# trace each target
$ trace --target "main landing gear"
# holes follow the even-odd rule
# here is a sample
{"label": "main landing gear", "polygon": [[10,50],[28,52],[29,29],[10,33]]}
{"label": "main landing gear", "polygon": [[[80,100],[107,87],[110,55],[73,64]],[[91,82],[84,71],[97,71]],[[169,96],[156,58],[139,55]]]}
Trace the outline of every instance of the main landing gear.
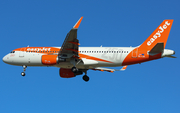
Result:
{"label": "main landing gear", "polygon": [[71,70],[74,74],[79,75],[81,74],[79,74],[80,72],[82,74],[84,71],[85,75],[81,78],[85,81],[88,82],[89,81],[89,77],[87,75],[87,70],[80,70],[82,69],[78,70],[75,66],[71,68]]}
{"label": "main landing gear", "polygon": [[78,71],[79,70],[75,67],[72,67],[71,70],[73,73],[77,73]]}
{"label": "main landing gear", "polygon": [[26,65],[21,66],[23,67],[23,72],[20,74],[23,76],[25,76],[25,72],[27,67]]}
{"label": "main landing gear", "polygon": [[81,78],[86,82],[90,81],[89,80],[89,77],[87,75],[87,70],[84,70],[85,75]]}
{"label": "main landing gear", "polygon": [[86,75],[85,75],[82,77],[84,81],[88,82],[89,81],[89,77]]}

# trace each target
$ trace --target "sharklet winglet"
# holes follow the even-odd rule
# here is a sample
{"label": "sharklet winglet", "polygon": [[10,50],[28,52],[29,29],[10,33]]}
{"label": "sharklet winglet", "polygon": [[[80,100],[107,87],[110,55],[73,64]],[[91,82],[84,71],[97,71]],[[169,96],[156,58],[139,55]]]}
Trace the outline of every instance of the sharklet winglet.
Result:
{"label": "sharklet winglet", "polygon": [[79,26],[83,18],[83,16],[82,16],[73,27],[73,29],[78,29]]}

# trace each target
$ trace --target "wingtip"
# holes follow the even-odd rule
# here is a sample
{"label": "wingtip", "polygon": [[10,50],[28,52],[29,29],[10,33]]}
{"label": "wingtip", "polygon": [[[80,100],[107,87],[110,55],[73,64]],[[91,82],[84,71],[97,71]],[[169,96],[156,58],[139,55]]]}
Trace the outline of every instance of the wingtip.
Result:
{"label": "wingtip", "polygon": [[126,70],[127,66],[128,65],[124,66],[123,66],[121,70],[122,71]]}
{"label": "wingtip", "polygon": [[82,16],[73,27],[73,28],[78,29],[79,26],[83,18],[83,16]]}

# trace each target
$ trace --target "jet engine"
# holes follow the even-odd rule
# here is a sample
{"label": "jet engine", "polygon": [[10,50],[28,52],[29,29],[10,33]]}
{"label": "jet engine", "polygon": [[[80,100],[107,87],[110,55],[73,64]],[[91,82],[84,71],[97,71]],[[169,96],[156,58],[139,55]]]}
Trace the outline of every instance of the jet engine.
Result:
{"label": "jet engine", "polygon": [[71,69],[60,68],[59,71],[59,73],[60,77],[65,78],[70,78],[75,77],[75,75],[71,70]]}
{"label": "jet engine", "polygon": [[77,75],[82,75],[84,73],[80,70],[79,70],[75,73],[73,73],[71,69],[60,68],[59,71],[59,73],[60,77],[65,78],[71,78],[76,76]]}

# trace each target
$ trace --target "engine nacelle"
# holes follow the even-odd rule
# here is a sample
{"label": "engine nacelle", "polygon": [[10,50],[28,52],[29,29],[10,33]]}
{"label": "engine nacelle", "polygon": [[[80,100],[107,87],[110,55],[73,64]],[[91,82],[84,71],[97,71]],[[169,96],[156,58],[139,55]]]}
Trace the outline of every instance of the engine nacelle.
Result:
{"label": "engine nacelle", "polygon": [[65,78],[70,78],[75,77],[75,75],[71,70],[71,69],[60,68],[59,71],[59,73],[60,77]]}
{"label": "engine nacelle", "polygon": [[40,60],[42,60],[42,64],[47,65],[53,65],[57,64],[58,60],[58,55],[42,55],[42,59]]}
{"label": "engine nacelle", "polygon": [[42,64],[47,65],[53,65],[61,63],[59,62],[64,62],[67,60],[64,58],[59,57],[61,56],[55,55],[42,55],[41,61],[42,59]]}

